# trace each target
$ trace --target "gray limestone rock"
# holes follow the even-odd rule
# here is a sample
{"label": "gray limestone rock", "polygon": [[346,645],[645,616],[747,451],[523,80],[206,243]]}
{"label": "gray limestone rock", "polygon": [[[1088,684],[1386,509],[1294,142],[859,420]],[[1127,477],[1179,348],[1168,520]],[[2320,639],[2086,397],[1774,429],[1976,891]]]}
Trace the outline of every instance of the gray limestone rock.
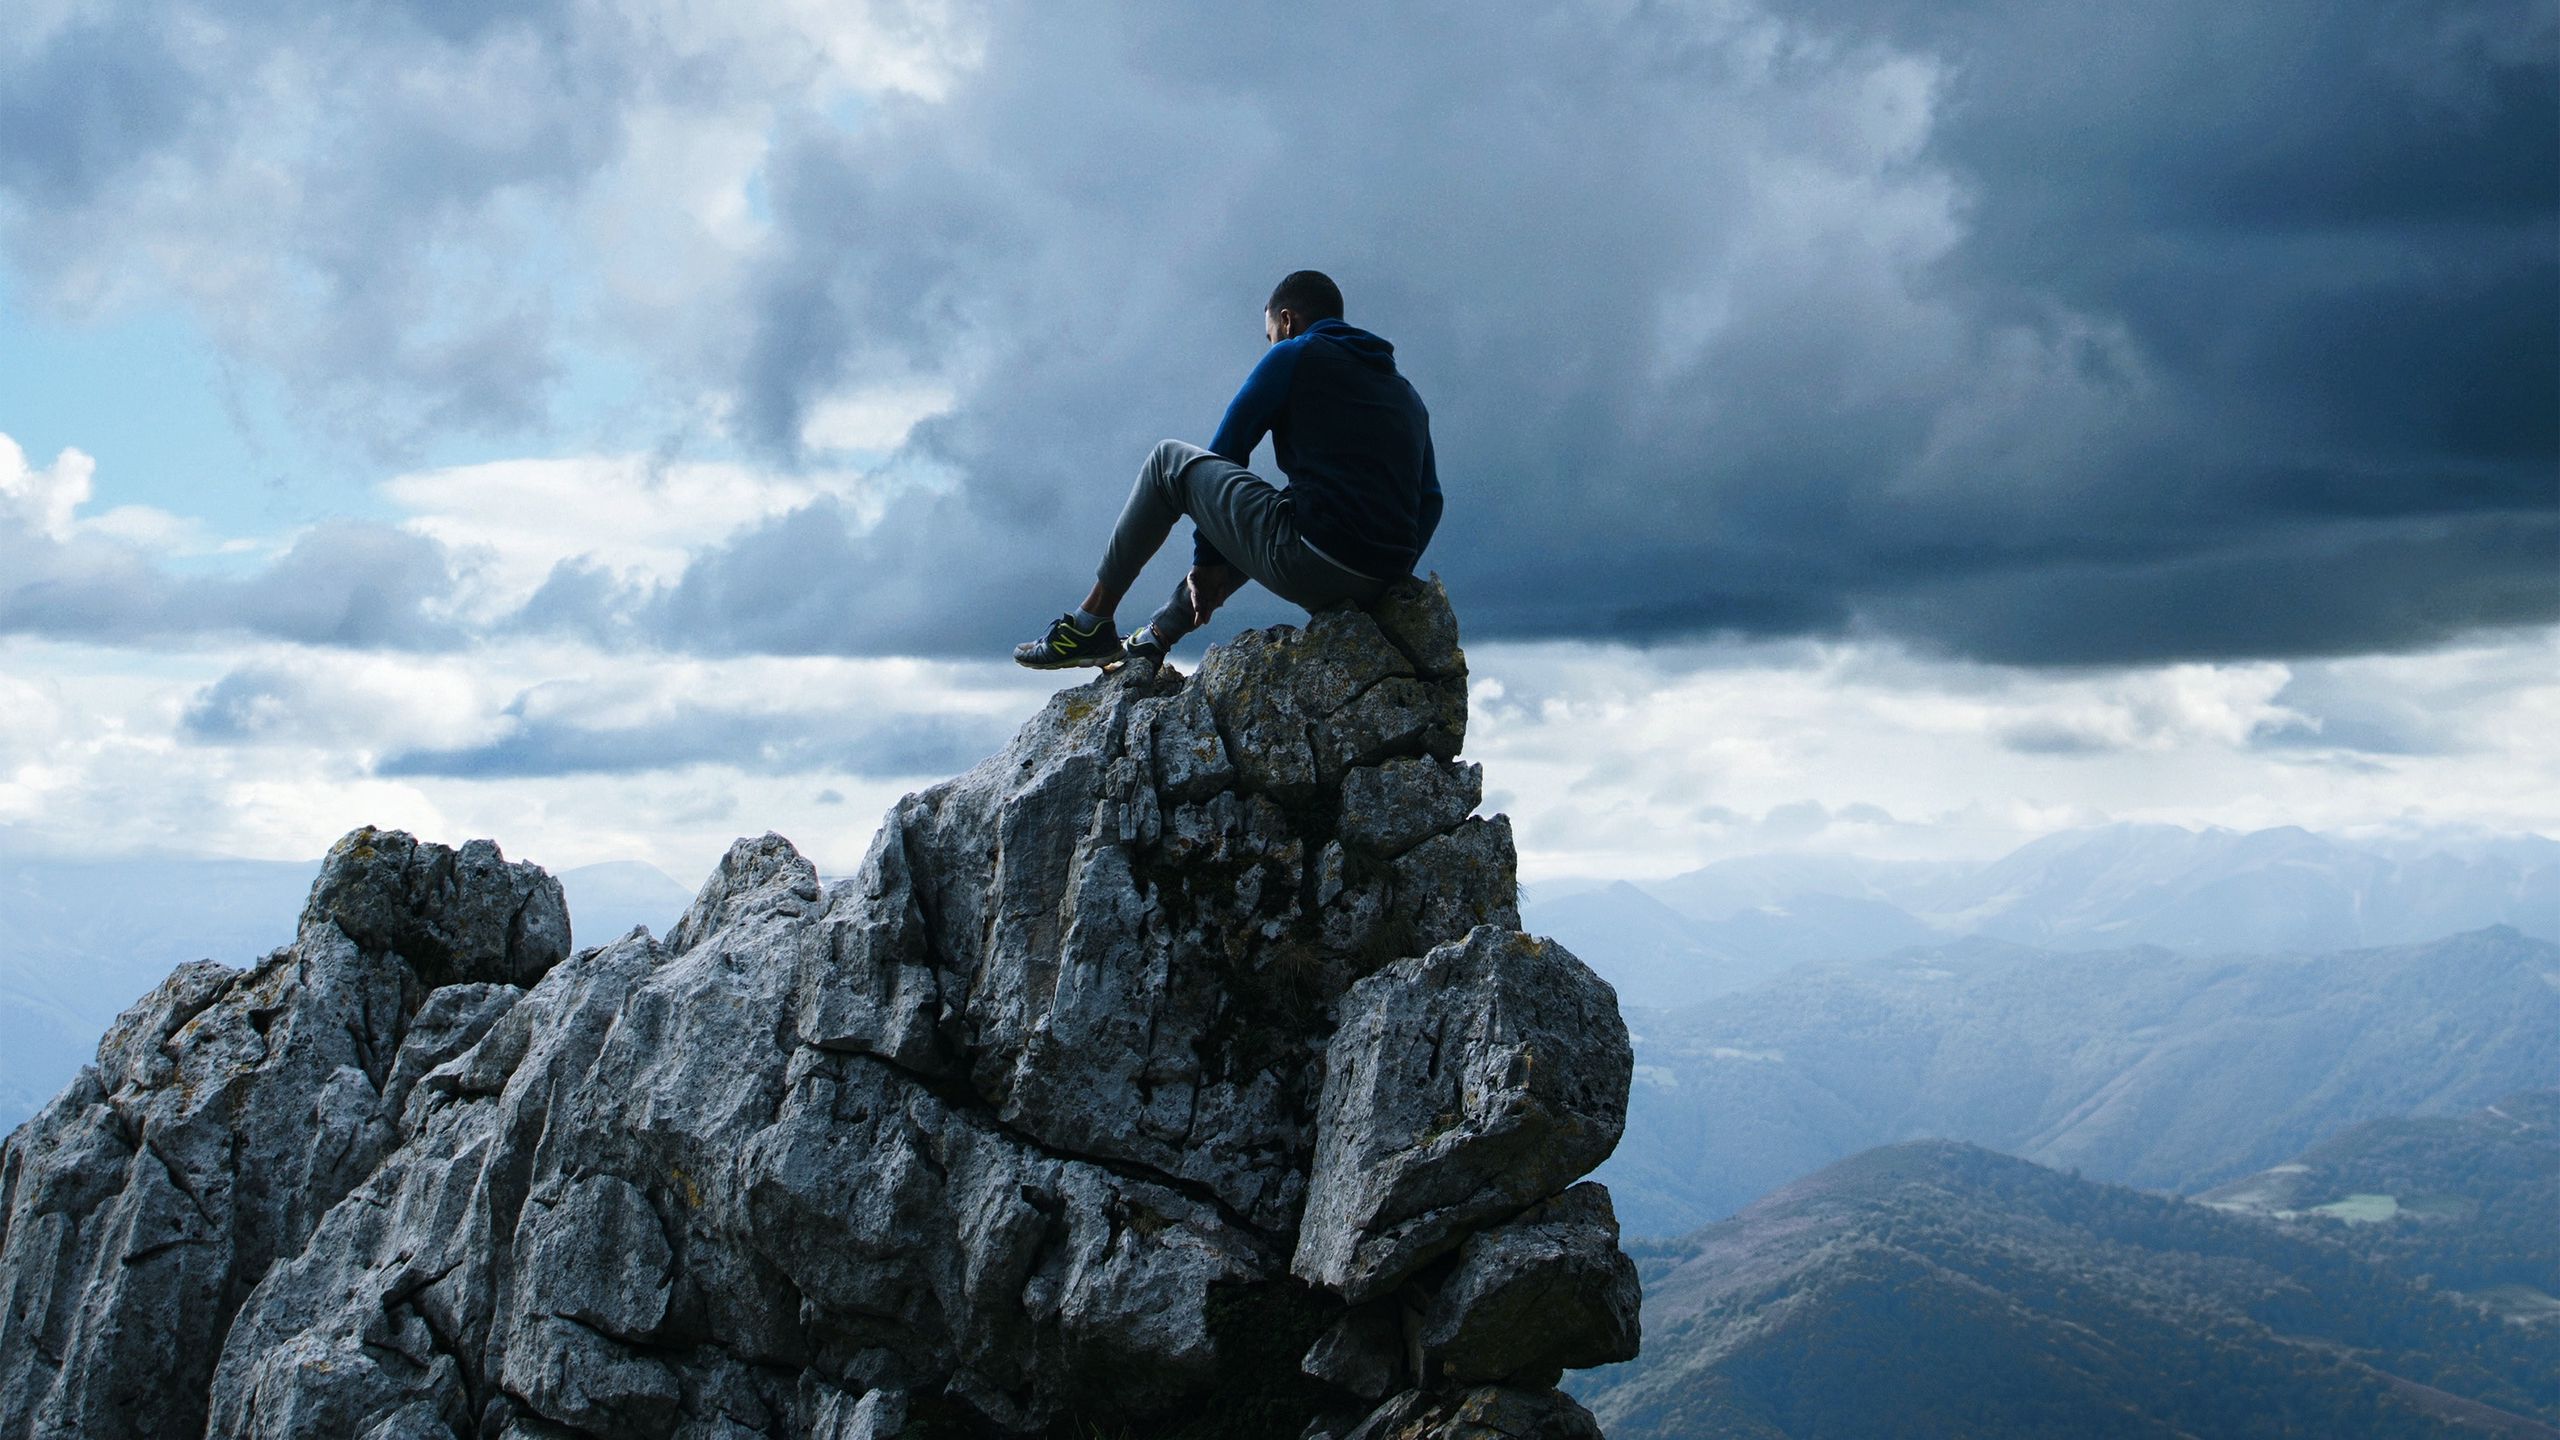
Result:
{"label": "gray limestone rock", "polygon": [[1591,1415],[1570,1397],[1552,1389],[1526,1389],[1488,1386],[1451,1394],[1407,1390],[1383,1404],[1344,1436],[1344,1440],[1603,1440],[1603,1433]]}
{"label": "gray limestone rock", "polygon": [[1402,1386],[1410,1372],[1406,1362],[1407,1342],[1398,1308],[1389,1302],[1352,1309],[1319,1337],[1300,1362],[1303,1373],[1374,1402]]}
{"label": "gray limestone rock", "polygon": [[522,1303],[527,1313],[566,1320],[609,1337],[636,1342],[648,1340],[665,1320],[671,1295],[673,1253],[660,1218],[647,1196],[627,1181],[613,1175],[595,1175],[568,1182],[550,1198],[535,1196],[517,1223],[517,1242],[525,1248]]}
{"label": "gray limestone rock", "polygon": [[[1294,801],[1309,798],[1323,781],[1337,784],[1345,767],[1423,748],[1426,735],[1445,738],[1449,719],[1444,710],[1399,691],[1393,700],[1364,704],[1373,692],[1395,679],[1416,687],[1412,666],[1365,613],[1344,606],[1314,617],[1308,628],[1250,632],[1208,654],[1196,681],[1228,745],[1243,787]],[[1458,725],[1463,728],[1463,686],[1458,690]]]}
{"label": "gray limestone rock", "polygon": [[1605,1187],[1586,1181],[1532,1208],[1510,1224],[1476,1232],[1460,1248],[1457,1269],[1438,1286],[1420,1326],[1419,1340],[1433,1376],[1467,1384],[1537,1376],[1549,1384],[1562,1368],[1584,1368],[1633,1359],[1639,1349],[1641,1289],[1633,1261],[1620,1250],[1618,1225]]}
{"label": "gray limestone rock", "polygon": [[1392,586],[1370,612],[1381,633],[1408,659],[1416,674],[1426,679],[1465,678],[1467,668],[1455,616],[1442,583],[1436,573],[1426,578],[1404,580]]}
{"label": "gray limestone rock", "polygon": [[927,920],[917,897],[902,830],[894,824],[881,830],[853,882],[855,900],[825,927],[827,946],[809,957],[796,981],[798,1033],[807,1043],[822,1050],[873,1054],[918,1074],[948,1076],[956,1071],[959,1040],[948,1031],[957,1016],[943,994],[941,973],[931,961]]}
{"label": "gray limestone rock", "polygon": [[892,1390],[871,1390],[856,1398],[835,1391],[816,1407],[810,1440],[896,1440],[907,1432],[909,1402],[904,1392]]}
{"label": "gray limestone rock", "polygon": [[472,981],[530,985],[568,953],[570,927],[560,883],[529,863],[508,864],[493,841],[475,840],[457,850],[417,841],[399,832],[363,827],[345,836],[329,851],[302,917],[303,926],[330,921],[361,949],[400,953],[428,987]]}
{"label": "gray limestone rock", "polygon": [[1200,800],[1235,783],[1236,771],[1209,704],[1205,685],[1188,685],[1172,698],[1141,703],[1144,720],[1132,719],[1132,750],[1143,749],[1152,768],[1155,787],[1167,803],[1180,804]]}
{"label": "gray limestone rock", "polygon": [[[365,829],[333,849],[296,943],[250,971],[183,966],[106,1037],[97,1064],[0,1149],[0,1436],[453,1437],[1029,1436],[1078,1426],[1168,1436],[1297,1436],[1318,1414],[1374,1426],[1373,1400],[1438,1425],[1560,1425],[1551,1391],[1515,1385],[1444,1399],[1409,1391],[1419,1318],[1436,1297],[1458,1311],[1443,1366],[1524,1292],[1495,1278],[1405,1281],[1423,1258],[1513,1255],[1568,1292],[1591,1260],[1587,1235],[1462,1246],[1564,1187],[1604,1156],[1624,1112],[1626,1041],[1613,1004],[1571,957],[1518,935],[1509,822],[1471,818],[1482,780],[1452,758],[1464,725],[1464,660],[1438,587],[1409,585],[1373,616],[1347,608],[1213,649],[1195,678],[1131,671],[1058,692],[999,755],[892,808],[854,878],[831,886],[779,835],[737,842],[663,944],[642,932],[569,956],[557,885],[482,841],[453,850]],[[1362,1308],[1288,1273],[1314,1255],[1367,1297]],[[1388,1053],[1428,1021],[1436,1064],[1407,1074]]]}
{"label": "gray limestone rock", "polygon": [[782,836],[769,832],[760,838],[734,843],[667,938],[669,952],[683,955],[717,930],[736,925],[756,914],[778,914],[795,919],[815,913],[821,900],[816,869]]}
{"label": "gray limestone rock", "polygon": [[[522,992],[494,977],[537,978],[555,962],[568,930],[556,883],[531,865],[510,865],[485,841],[454,850],[367,828],[334,846],[316,884],[296,943],[245,972],[203,961],[184,966],[118,1020],[100,1045],[97,1065],[0,1147],[0,1436],[160,1436],[201,1431],[219,1343],[237,1308],[275,1262],[298,1254],[334,1205],[364,1182],[399,1141],[401,1103],[424,1073],[473,1041]],[[440,982],[456,985],[450,1001],[431,999]],[[304,1410],[329,1403],[316,1393],[297,1402]]]}
{"label": "gray limestone rock", "polygon": [[396,1116],[404,1112],[406,1100],[423,1076],[472,1049],[525,992],[511,984],[473,983],[447,986],[431,992],[410,1021],[381,1096],[385,1113]]}
{"label": "gray limestone rock", "polygon": [[1402,922],[1404,934],[1416,937],[1462,936],[1481,925],[1516,931],[1519,924],[1515,853],[1507,815],[1467,819],[1445,832],[1431,836],[1393,862],[1393,913]]}
{"label": "gray limestone rock", "polygon": [[1341,838],[1348,843],[1384,857],[1395,858],[1435,835],[1449,832],[1474,811],[1482,799],[1482,767],[1427,757],[1392,760],[1378,767],[1351,770],[1342,785]]}
{"label": "gray limestone rock", "polygon": [[1455,757],[1462,744],[1466,718],[1466,697],[1463,681],[1426,681],[1404,676],[1390,676],[1363,691],[1340,710],[1315,723],[1311,747],[1317,776],[1324,785],[1338,786],[1355,767],[1379,764],[1399,756],[1426,754],[1445,760]]}
{"label": "gray limestone rock", "polygon": [[1389,1290],[1418,1268],[1461,1244],[1472,1229],[1509,1218],[1592,1168],[1612,1150],[1622,1129],[1633,1058],[1611,989],[1558,944],[1482,925],[1460,941],[1394,964],[1352,988],[1340,1003],[1341,1022],[1329,1046],[1313,1169],[1292,1270],[1357,1304]]}

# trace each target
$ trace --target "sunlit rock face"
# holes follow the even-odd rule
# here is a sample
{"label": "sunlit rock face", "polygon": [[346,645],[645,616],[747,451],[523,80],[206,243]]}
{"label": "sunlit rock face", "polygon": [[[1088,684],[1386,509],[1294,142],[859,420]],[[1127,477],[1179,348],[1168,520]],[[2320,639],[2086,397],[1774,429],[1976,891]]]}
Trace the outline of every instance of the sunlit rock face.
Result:
{"label": "sunlit rock face", "polygon": [[1456,758],[1466,725],[1465,661],[1444,595],[1416,583],[1370,613],[1342,609],[1212,649],[1197,675],[1117,673],[1059,693],[1000,755],[893,808],[855,878],[828,886],[782,837],[739,841],[665,940],[641,931],[571,957],[557,883],[480,841],[457,850],[360,830],[332,851],[294,944],[250,971],[187,965],[125,1015],[85,1073],[0,1153],[0,1436],[455,1437],[1596,1436],[1556,1376],[1634,1353],[1634,1282],[1604,1190],[1576,1182],[1617,1143],[1632,1062],[1612,991],[1559,946],[1519,934],[1508,821],[1475,817],[1482,777]]}

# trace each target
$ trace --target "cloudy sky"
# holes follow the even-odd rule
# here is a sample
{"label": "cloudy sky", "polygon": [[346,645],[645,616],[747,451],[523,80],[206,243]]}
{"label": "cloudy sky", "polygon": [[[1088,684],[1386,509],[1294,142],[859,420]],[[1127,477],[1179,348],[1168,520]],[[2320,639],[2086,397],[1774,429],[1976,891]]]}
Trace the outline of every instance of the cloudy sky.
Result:
{"label": "cloudy sky", "polygon": [[[2387,833],[2560,830],[2560,0],[2164,0],[2138,7],[1954,0],[1067,6],[958,0],[399,0],[377,5],[16,0],[0,37],[0,852],[308,857],[358,822],[476,836],[555,866],[638,857],[691,883],[732,835],[779,828],[832,870],[850,869],[889,801],[986,753],[1055,685],[1000,658],[1083,591],[1109,518],[1154,439],[1203,439],[1261,346],[1259,300],[1286,269],[1329,270],[1429,401],[1450,510],[1429,557],[1458,602],[1477,678],[1473,751],[1518,826],[1529,876],[1659,873],[1773,847],[1966,856],[2111,818]],[[1268,600],[1221,623],[1286,619]]]}

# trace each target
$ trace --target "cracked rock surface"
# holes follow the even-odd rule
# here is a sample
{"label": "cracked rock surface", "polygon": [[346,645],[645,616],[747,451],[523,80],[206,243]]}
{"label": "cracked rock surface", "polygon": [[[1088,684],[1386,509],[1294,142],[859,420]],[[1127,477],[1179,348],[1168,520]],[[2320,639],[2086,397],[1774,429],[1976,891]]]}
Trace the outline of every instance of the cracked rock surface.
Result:
{"label": "cracked rock surface", "polygon": [[1604,1158],[1622,1126],[1630,1060],[1613,993],[1561,947],[1519,934],[1509,822],[1476,817],[1481,773],[1455,759],[1466,723],[1465,656],[1439,586],[1413,583],[1369,613],[1341,609],[1212,649],[1197,676],[1107,677],[1058,693],[999,755],[893,807],[855,877],[828,886],[781,836],[738,841],[664,940],[640,932],[571,956],[558,884],[480,840],[457,850],[363,829],[332,850],[294,944],[249,970],[189,964],[124,1015],[79,1078],[0,1149],[0,1437],[817,1437],[1597,1435],[1555,1375],[1631,1351],[1635,1314],[1604,1191],[1574,1181]]}

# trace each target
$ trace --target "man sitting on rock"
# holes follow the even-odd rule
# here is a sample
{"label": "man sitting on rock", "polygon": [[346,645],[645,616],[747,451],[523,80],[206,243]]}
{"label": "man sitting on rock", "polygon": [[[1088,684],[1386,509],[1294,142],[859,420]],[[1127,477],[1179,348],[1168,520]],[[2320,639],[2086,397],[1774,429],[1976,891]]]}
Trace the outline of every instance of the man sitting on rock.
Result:
{"label": "man sitting on rock", "polygon": [[[1152,665],[1250,579],[1312,612],[1343,601],[1371,605],[1392,581],[1411,574],[1443,511],[1426,408],[1396,368],[1388,341],[1345,323],[1342,293],[1319,271],[1297,271],[1280,281],[1263,310],[1269,349],[1233,399],[1209,449],[1166,439],[1147,458],[1113,531],[1093,588],[1080,607],[1054,621],[1044,638],[1016,647],[1017,662],[1035,668],[1099,666],[1126,658]],[[1113,622],[1115,608],[1181,516],[1195,521],[1194,564],[1170,601],[1124,643]],[[1289,484],[1280,488],[1245,467],[1266,432]]]}

